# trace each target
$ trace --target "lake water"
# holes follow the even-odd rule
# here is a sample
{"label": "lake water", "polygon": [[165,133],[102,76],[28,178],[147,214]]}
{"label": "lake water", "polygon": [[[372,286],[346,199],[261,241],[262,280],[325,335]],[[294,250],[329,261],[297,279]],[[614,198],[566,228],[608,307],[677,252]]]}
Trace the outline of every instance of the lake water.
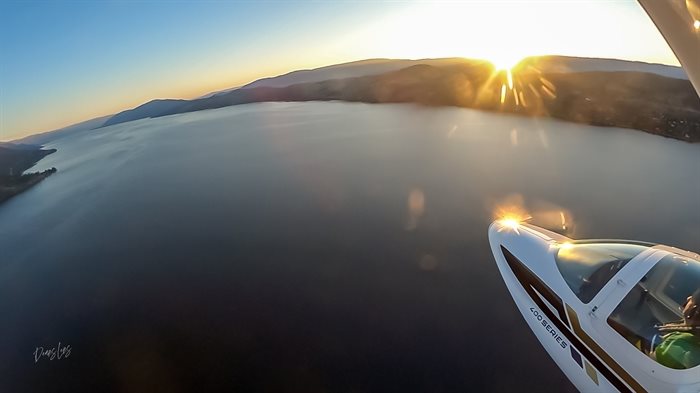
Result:
{"label": "lake water", "polygon": [[[575,238],[624,238],[660,242],[700,252],[700,147],[632,130],[593,127],[453,108],[339,103],[263,103],[143,120],[65,136],[46,145],[57,150],[31,170],[58,167],[58,173],[0,207],[0,391],[183,391],[187,390],[294,391],[560,391],[573,389],[527,328],[504,286],[489,250],[486,231],[496,205],[520,199],[527,208],[558,217],[563,212]],[[71,345],[69,358],[34,362],[35,347],[53,347]]]}

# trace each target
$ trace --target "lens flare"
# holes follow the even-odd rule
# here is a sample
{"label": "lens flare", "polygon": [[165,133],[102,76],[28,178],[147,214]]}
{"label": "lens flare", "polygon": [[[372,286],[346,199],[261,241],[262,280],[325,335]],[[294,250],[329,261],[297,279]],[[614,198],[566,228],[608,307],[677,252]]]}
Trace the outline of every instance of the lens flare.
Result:
{"label": "lens flare", "polygon": [[498,232],[505,230],[513,231],[519,233],[518,229],[522,223],[532,218],[524,206],[524,199],[522,195],[518,194],[514,194],[508,196],[495,205],[493,211],[493,215],[498,227]]}
{"label": "lens flare", "polygon": [[[575,234],[576,223],[572,213],[566,208],[557,204],[548,201],[537,199],[533,199],[526,202],[525,196],[516,193],[505,196],[489,202],[488,207],[492,214],[492,219],[496,222],[498,231],[509,230],[516,230],[522,226],[526,222],[568,237]],[[513,139],[517,131],[514,129],[512,135]]]}
{"label": "lens flare", "polygon": [[519,229],[521,224],[532,217],[527,216],[513,215],[509,215],[495,221],[499,227],[497,231],[501,232],[505,230],[509,230],[519,234]]}
{"label": "lens flare", "polygon": [[513,88],[513,79],[512,70],[510,69],[506,69],[506,73],[507,79],[508,87],[511,91]]}
{"label": "lens flare", "polygon": [[547,78],[541,67],[547,67],[547,59],[537,56],[528,57],[513,57],[509,62],[490,60],[493,67],[491,74],[477,91],[476,98],[477,107],[537,116],[548,115],[549,101],[556,100],[557,90],[555,84]]}

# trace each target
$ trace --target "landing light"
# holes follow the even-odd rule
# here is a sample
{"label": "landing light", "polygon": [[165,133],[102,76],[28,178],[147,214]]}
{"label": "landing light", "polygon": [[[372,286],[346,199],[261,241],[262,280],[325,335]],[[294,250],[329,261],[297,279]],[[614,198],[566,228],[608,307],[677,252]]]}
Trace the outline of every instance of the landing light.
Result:
{"label": "landing light", "polygon": [[500,221],[500,223],[501,225],[514,230],[518,228],[520,224],[520,222],[514,219],[504,219]]}
{"label": "landing light", "polygon": [[533,217],[527,212],[524,206],[524,200],[522,196],[517,194],[508,197],[500,202],[495,206],[493,216],[499,232],[506,230],[513,231],[519,234],[520,225]]}
{"label": "landing light", "polygon": [[497,220],[499,227],[498,232],[505,230],[509,230],[513,231],[519,235],[519,229],[521,224],[524,220],[519,218],[513,217],[508,217]]}

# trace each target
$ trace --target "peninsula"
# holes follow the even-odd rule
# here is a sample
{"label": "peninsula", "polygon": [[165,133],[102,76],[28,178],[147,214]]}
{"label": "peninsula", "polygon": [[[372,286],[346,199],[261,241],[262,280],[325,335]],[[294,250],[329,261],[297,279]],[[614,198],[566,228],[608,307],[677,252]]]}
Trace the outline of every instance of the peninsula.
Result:
{"label": "peninsula", "polygon": [[43,171],[24,174],[25,171],[33,166],[46,155],[54,153],[57,149],[44,149],[40,146],[23,144],[5,143],[0,143],[0,204],[14,196],[30,188],[57,171],[55,167]]}

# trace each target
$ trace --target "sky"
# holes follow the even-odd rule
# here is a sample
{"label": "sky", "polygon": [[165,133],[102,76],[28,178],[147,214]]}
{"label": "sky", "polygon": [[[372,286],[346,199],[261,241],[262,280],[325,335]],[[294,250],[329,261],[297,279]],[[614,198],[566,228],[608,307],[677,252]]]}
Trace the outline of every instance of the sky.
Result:
{"label": "sky", "polygon": [[615,58],[678,65],[678,61],[641,7],[633,0],[533,0],[411,1],[195,1],[32,1],[2,0],[0,4],[0,141],[13,139],[121,111],[157,98],[194,98],[210,92],[241,85],[261,77],[272,76],[295,70],[370,58],[415,58],[460,57],[488,59],[500,66],[512,65],[524,56],[552,54]]}

